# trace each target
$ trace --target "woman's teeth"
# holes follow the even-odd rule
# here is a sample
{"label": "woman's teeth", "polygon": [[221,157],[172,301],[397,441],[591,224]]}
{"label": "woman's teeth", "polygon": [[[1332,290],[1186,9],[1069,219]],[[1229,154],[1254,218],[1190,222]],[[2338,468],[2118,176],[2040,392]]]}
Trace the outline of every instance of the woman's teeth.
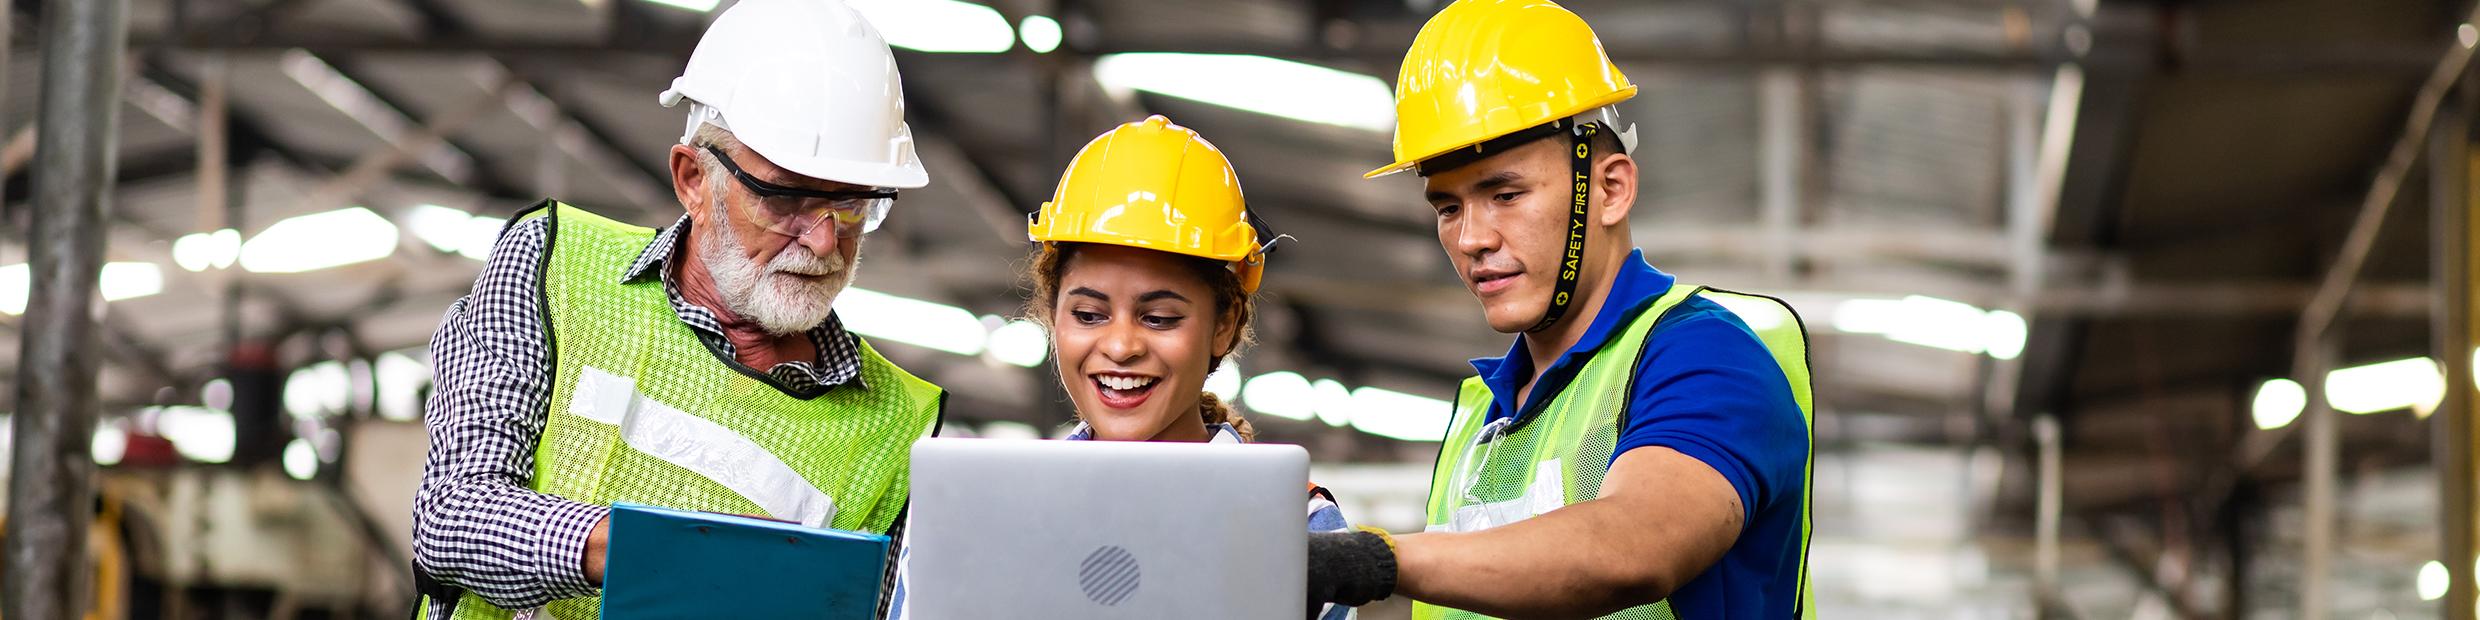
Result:
{"label": "woman's teeth", "polygon": [[1124,391],[1139,389],[1150,385],[1157,379],[1146,377],[1136,377],[1101,375],[1095,378],[1103,386],[1111,389]]}

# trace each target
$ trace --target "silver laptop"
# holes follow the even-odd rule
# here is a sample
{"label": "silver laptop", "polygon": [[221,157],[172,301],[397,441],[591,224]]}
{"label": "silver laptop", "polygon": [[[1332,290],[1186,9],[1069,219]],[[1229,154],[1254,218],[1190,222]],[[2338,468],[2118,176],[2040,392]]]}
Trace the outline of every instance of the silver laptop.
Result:
{"label": "silver laptop", "polygon": [[908,618],[927,620],[996,618],[1293,619],[1304,613],[1307,454],[1298,446],[926,438],[913,447],[907,594]]}

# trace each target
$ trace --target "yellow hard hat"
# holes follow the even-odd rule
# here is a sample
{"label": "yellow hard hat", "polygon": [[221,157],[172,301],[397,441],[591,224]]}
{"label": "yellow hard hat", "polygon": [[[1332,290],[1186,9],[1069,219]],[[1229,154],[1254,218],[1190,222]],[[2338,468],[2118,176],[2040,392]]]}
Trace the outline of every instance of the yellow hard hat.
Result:
{"label": "yellow hard hat", "polygon": [[1028,223],[1031,240],[1043,243],[1095,243],[1137,247],[1228,262],[1246,291],[1256,292],[1265,264],[1257,231],[1247,219],[1242,191],[1228,158],[1196,132],[1156,114],[1144,120],[1123,124],[1089,142],[1071,161],[1051,200],[1041,205]]}
{"label": "yellow hard hat", "polygon": [[1397,124],[1393,142],[1394,163],[1365,174],[1370,179],[1411,169],[1427,159],[1631,99],[1639,91],[1609,59],[1601,43],[1583,18],[1548,0],[1459,0],[1441,10],[1419,31],[1401,66],[1396,91]]}

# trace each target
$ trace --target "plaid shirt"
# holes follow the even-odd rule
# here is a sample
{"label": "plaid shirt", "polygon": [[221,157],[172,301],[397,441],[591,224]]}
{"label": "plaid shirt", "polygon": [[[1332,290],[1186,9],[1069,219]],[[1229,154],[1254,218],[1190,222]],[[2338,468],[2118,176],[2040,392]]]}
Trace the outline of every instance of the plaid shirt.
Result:
{"label": "plaid shirt", "polygon": [[[516,223],[502,232],[470,294],[449,306],[429,349],[436,375],[424,415],[430,438],[427,464],[414,504],[414,570],[424,593],[434,596],[429,618],[445,618],[459,589],[505,609],[530,609],[553,600],[596,595],[597,589],[583,575],[582,558],[588,535],[610,510],[529,490],[536,445],[546,423],[554,370],[549,362],[539,266],[547,258],[548,220],[539,218]],[[624,271],[616,264],[614,276],[631,283],[659,277],[676,315],[722,363],[735,363],[735,350],[712,311],[684,300],[669,264],[691,222],[685,215],[656,237]],[[807,333],[819,354],[817,361],[787,361],[766,371],[786,393],[807,399],[845,385],[860,387],[860,358],[853,338],[834,315]]]}

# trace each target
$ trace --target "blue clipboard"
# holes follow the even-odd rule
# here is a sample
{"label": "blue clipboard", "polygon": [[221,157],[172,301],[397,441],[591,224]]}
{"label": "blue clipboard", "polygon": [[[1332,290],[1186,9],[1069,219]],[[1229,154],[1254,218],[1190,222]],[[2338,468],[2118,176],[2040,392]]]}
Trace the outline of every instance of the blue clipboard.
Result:
{"label": "blue clipboard", "polygon": [[618,503],[611,513],[601,614],[607,620],[698,618],[781,618],[874,619],[888,557],[888,536],[817,528],[761,519]]}

